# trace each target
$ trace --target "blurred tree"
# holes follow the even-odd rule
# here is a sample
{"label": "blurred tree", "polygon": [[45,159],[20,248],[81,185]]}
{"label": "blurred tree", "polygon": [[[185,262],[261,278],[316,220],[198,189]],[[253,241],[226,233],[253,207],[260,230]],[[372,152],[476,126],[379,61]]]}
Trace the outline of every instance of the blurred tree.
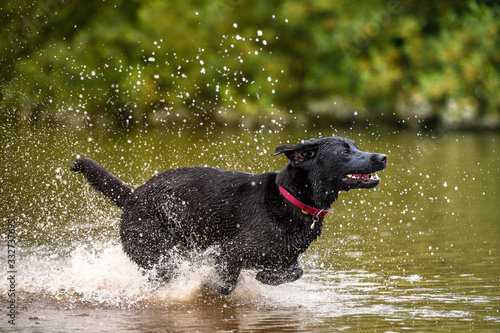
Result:
{"label": "blurred tree", "polygon": [[287,117],[290,109],[302,121],[314,120],[318,115],[324,120],[347,121],[358,117],[399,122],[412,126],[431,121],[446,127],[500,126],[499,75],[499,5],[494,1],[431,1],[377,0],[366,2],[312,0],[272,2],[258,2],[246,0],[131,0],[103,1],[41,0],[32,2],[19,0],[6,3],[0,9],[0,36],[4,42],[0,51],[1,118],[5,121],[84,121],[89,123],[146,124],[181,117],[195,121],[208,118],[223,122],[237,121],[243,116],[255,122],[265,121],[272,114]]}

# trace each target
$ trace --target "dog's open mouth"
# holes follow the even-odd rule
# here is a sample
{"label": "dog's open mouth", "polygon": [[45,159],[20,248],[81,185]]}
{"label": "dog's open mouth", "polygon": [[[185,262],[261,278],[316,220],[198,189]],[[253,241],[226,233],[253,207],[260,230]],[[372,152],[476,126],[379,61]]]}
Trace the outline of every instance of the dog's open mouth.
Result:
{"label": "dog's open mouth", "polygon": [[369,174],[363,173],[348,173],[342,178],[341,183],[349,188],[371,188],[377,186],[380,181],[380,179],[376,173]]}

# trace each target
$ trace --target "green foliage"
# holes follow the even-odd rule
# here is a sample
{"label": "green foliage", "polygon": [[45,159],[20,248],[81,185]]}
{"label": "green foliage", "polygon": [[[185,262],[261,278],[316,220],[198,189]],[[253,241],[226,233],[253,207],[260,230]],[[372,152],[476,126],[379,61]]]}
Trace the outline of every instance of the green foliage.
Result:
{"label": "green foliage", "polygon": [[173,1],[159,0],[107,1],[41,0],[36,2],[12,1],[1,8],[0,34],[5,46],[0,52],[1,116],[4,120],[57,121],[127,124],[148,124],[180,118],[195,122],[206,119],[224,122],[239,122],[243,117],[254,124],[276,116],[291,121],[290,109],[299,121],[313,120],[318,116],[326,120],[378,119],[418,126],[425,120],[447,127],[500,126],[499,68],[499,7],[495,2],[483,1],[460,2],[427,0],[418,3],[399,0],[363,2],[314,0],[271,2],[240,0],[199,0]]}

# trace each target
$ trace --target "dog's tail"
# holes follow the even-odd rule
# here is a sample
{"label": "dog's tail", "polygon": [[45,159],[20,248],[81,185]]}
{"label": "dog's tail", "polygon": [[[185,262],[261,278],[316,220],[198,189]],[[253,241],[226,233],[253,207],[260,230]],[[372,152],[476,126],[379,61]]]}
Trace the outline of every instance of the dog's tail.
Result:
{"label": "dog's tail", "polygon": [[74,161],[71,167],[71,171],[79,172],[83,174],[91,185],[96,189],[103,193],[107,197],[111,199],[118,207],[122,208],[125,204],[128,198],[132,195],[133,189],[127,185],[95,161],[87,158],[81,158]]}

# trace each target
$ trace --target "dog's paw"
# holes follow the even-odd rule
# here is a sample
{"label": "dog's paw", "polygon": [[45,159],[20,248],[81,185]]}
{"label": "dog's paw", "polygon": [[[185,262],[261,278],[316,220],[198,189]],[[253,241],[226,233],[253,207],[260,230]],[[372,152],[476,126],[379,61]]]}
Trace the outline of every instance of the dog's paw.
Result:
{"label": "dog's paw", "polygon": [[292,267],[294,268],[289,268],[278,270],[280,269],[272,270],[264,270],[257,273],[256,278],[258,281],[264,284],[276,286],[281,284],[295,281],[301,278],[303,273],[302,269],[299,267]]}
{"label": "dog's paw", "polygon": [[283,280],[281,276],[276,271],[270,270],[265,270],[257,273],[256,278],[258,281],[264,284],[271,285],[278,285],[283,283],[282,280]]}

